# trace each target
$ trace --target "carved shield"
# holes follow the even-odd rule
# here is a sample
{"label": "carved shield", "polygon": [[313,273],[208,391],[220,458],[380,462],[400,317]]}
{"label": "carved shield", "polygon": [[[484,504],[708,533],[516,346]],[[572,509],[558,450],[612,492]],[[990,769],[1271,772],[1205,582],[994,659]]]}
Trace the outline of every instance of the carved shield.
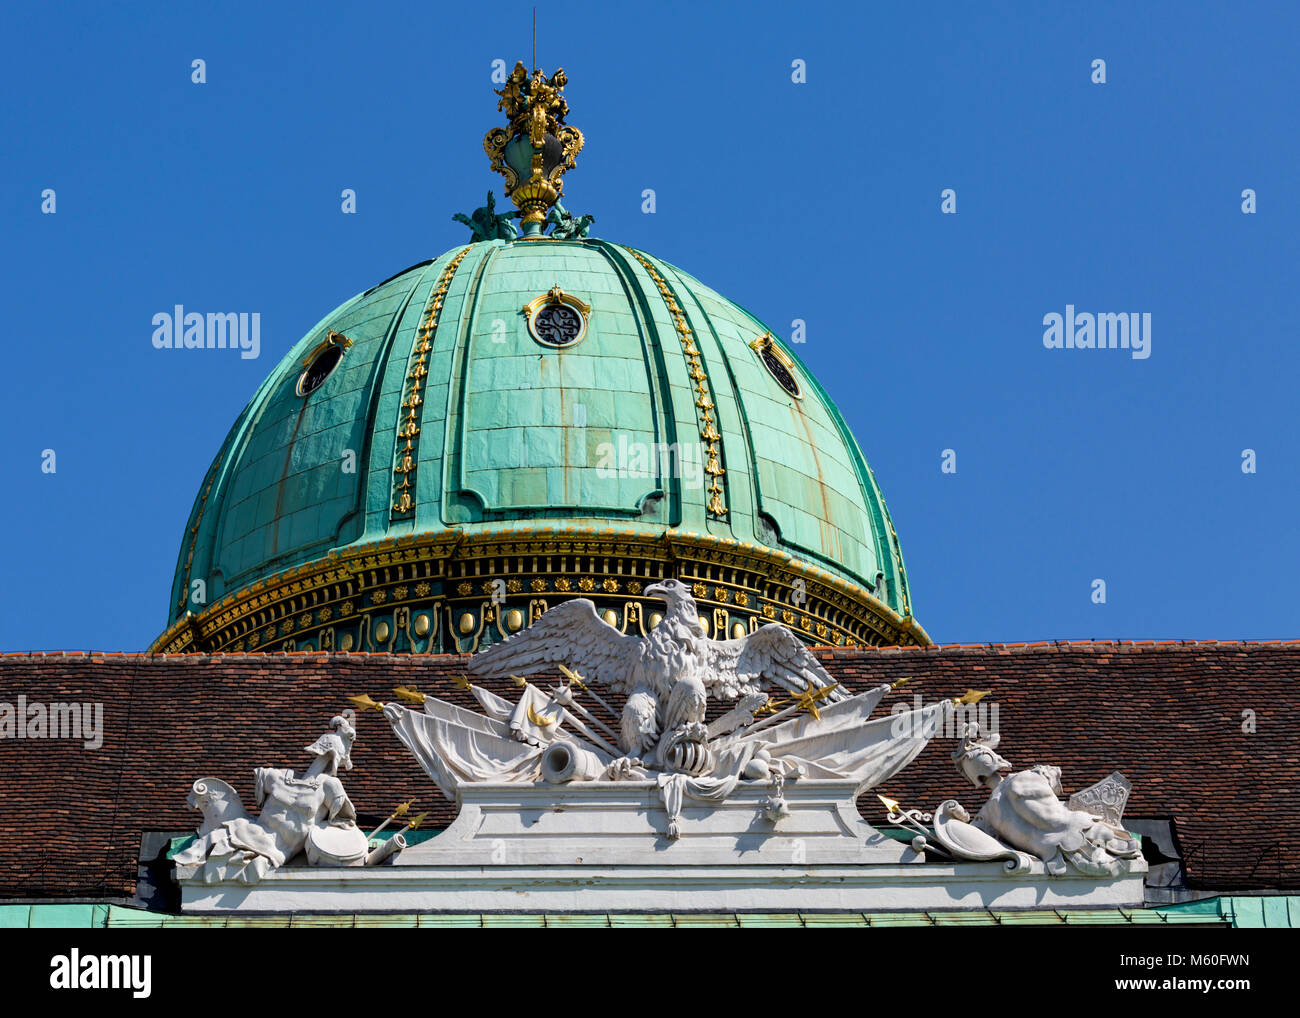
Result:
{"label": "carved shield", "polygon": [[1133,785],[1120,772],[1116,771],[1093,785],[1074,793],[1070,798],[1068,804],[1071,809],[1084,811],[1096,816],[1100,816],[1105,822],[1118,829],[1122,830],[1121,818]]}

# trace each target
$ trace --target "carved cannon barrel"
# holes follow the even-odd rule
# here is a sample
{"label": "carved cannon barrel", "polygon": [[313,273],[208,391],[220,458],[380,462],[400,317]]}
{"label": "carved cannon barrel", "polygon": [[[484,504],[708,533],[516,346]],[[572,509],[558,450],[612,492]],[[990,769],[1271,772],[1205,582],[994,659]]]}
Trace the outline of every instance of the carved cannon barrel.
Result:
{"label": "carved cannon barrel", "polygon": [[540,761],[541,773],[544,780],[550,783],[558,784],[576,780],[597,780],[604,771],[604,765],[595,754],[568,741],[559,741],[548,747],[543,753]]}
{"label": "carved cannon barrel", "polygon": [[373,866],[381,864],[394,855],[404,850],[407,846],[407,842],[403,834],[399,832],[372,850],[365,860],[365,866]]}

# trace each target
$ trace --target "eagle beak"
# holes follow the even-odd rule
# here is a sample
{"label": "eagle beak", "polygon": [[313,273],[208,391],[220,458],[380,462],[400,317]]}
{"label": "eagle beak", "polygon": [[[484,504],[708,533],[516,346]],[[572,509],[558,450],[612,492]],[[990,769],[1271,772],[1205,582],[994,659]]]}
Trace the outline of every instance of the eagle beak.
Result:
{"label": "eagle beak", "polygon": [[655,583],[644,588],[644,593],[648,595],[662,596],[666,593],[666,589],[661,584]]}

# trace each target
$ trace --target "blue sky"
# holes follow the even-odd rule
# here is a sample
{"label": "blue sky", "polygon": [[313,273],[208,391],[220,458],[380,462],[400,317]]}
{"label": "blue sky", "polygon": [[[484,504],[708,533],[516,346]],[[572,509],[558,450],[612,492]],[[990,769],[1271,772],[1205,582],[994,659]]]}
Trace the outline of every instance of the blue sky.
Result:
{"label": "blue sky", "polygon": [[[565,183],[569,208],[597,215],[593,234],[655,252],[750,309],[784,336],[796,317],[808,322],[800,355],[838,402],[878,476],[904,546],[917,616],[940,643],[1066,639],[1269,638],[1298,636],[1297,416],[1300,226],[1296,203],[1299,8],[1294,5],[999,4],[985,5],[543,4],[539,10],[538,63],[569,73],[568,102],[588,144]],[[0,68],[6,376],[0,415],[0,533],[7,535],[0,598],[0,649],[143,649],[162,629],[182,529],[203,475],[232,420],[285,351],[344,298],[467,239],[451,213],[471,211],[500,180],[489,172],[480,139],[497,122],[490,64],[528,57],[531,5],[169,5],[152,13],[103,4],[7,4],[0,18],[7,54]],[[151,316],[174,305],[262,312],[262,357],[153,350]],[[1152,314],[1151,357],[1136,361],[1124,350],[1045,350],[1043,316],[1077,310]],[[340,214],[342,188],[357,190],[358,214]],[[942,189],[956,190],[957,214],[940,213]],[[206,60],[207,84],[190,82],[193,59]],[[642,189],[656,190],[657,213],[641,213]],[[40,213],[45,188],[56,190],[57,213]],[[57,474],[40,470],[45,448],[57,451]],[[1256,450],[1257,473],[1242,473],[1242,450]],[[943,449],[956,451],[956,474],[941,472]],[[1106,84],[1091,82],[1093,60],[1106,60]],[[790,81],[793,60],[806,61],[806,84]],[[1242,214],[1244,189],[1256,191],[1258,212]],[[1091,600],[1096,578],[1107,582],[1105,605]]]}

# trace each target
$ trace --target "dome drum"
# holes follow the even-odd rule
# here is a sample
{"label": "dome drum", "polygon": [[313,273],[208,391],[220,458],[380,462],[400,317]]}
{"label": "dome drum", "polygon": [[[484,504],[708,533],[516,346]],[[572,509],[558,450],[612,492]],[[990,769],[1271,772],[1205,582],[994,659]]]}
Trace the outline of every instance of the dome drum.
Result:
{"label": "dome drum", "polygon": [[557,602],[578,596],[592,599],[610,624],[624,632],[645,635],[656,623],[660,600],[643,595],[645,587],[670,575],[691,586],[706,631],[718,639],[739,636],[769,622],[783,622],[811,643],[831,646],[886,645],[930,642],[920,626],[880,605],[865,591],[772,549],[672,531],[660,537],[576,527],[571,533],[513,531],[469,537],[454,531],[416,536],[353,548],[261,581],[222,600],[205,613],[183,617],[156,641],[153,651],[163,653],[327,650],[413,653],[474,652],[519,630]]}

